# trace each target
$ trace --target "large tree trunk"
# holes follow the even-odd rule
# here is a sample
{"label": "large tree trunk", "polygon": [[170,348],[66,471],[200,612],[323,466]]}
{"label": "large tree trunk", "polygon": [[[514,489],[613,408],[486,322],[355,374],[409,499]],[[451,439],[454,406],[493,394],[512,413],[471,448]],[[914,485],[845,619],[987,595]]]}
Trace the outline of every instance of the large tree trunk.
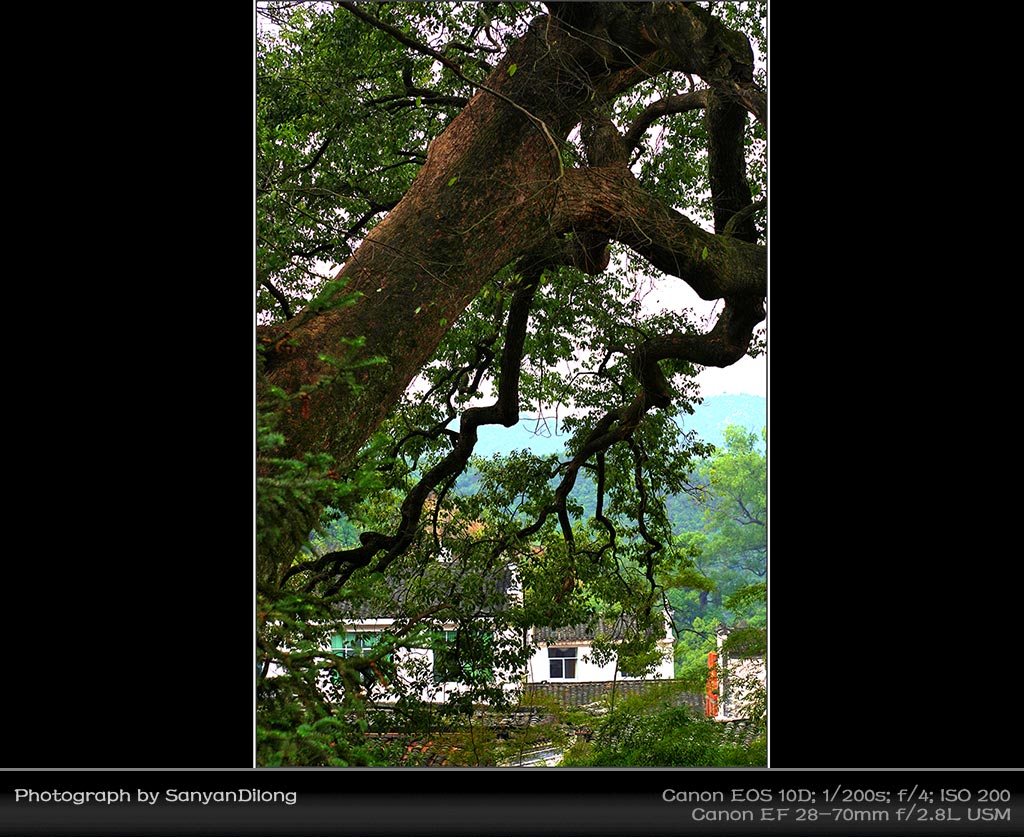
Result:
{"label": "large tree trunk", "polygon": [[[523,256],[562,247],[564,260],[595,274],[604,267],[600,254],[609,238],[623,242],[660,269],[689,283],[703,298],[727,301],[719,326],[704,342],[689,335],[664,335],[646,347],[637,377],[648,391],[647,405],[664,405],[669,396],[656,361],[676,355],[707,365],[729,365],[746,352],[754,326],[762,319],[767,283],[767,253],[742,235],[709,235],[641,188],[628,169],[623,139],[594,119],[599,106],[644,79],[669,69],[700,75],[714,88],[726,159],[735,160],[740,106],[764,120],[765,102],[751,82],[750,44],[720,26],[705,10],[685,4],[558,3],[514,44],[466,107],[429,147],[426,161],[406,196],[372,231],[335,278],[344,282],[333,298],[357,292],[355,304],[334,306],[325,298],[282,325],[260,331],[266,348],[265,385],[301,396],[282,420],[286,455],[327,452],[341,469],[352,460],[436,349],[443,336],[491,276]],[[588,136],[591,167],[564,169],[559,144],[582,122],[597,127]],[[733,188],[715,219],[742,209],[744,196]],[[340,376],[327,358],[352,366],[374,358],[380,361]]]}

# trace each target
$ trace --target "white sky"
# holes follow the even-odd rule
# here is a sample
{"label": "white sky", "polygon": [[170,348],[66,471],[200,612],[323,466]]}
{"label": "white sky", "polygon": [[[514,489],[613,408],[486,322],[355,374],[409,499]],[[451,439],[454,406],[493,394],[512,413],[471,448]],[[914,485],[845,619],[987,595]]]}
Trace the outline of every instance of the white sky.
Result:
{"label": "white sky", "polygon": [[[644,309],[649,313],[667,309],[677,311],[688,309],[692,310],[700,323],[702,331],[711,331],[721,311],[722,304],[720,300],[711,301],[703,300],[687,285],[676,277],[652,274],[652,278],[645,281],[652,283],[643,292]],[[767,354],[756,358],[746,357],[726,368],[707,367],[697,376],[703,397],[725,394],[746,394],[767,397],[768,375]],[[758,334],[763,337],[763,330],[759,330]]]}
{"label": "white sky", "polygon": [[706,397],[723,394],[748,394],[767,397],[768,372],[766,357],[754,358],[745,357],[736,364],[725,369],[707,368],[698,377],[701,387],[701,394]]}
{"label": "white sky", "polygon": [[[768,368],[767,353],[756,358],[746,356],[736,363],[726,368],[705,367],[697,377],[701,387],[701,393],[704,397],[725,394],[746,394],[767,397],[768,379]],[[683,302],[705,317],[720,310],[721,303],[712,303],[702,300],[687,288],[682,295],[691,297]],[[714,323],[713,317],[709,322],[706,318],[702,320],[710,330]]]}

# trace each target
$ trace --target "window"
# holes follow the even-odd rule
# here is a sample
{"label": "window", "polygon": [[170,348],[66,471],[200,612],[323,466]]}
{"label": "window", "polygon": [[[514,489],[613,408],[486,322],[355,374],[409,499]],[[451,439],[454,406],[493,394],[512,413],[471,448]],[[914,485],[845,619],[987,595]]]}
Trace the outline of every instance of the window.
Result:
{"label": "window", "polygon": [[331,640],[332,652],[339,656],[346,658],[369,655],[373,648],[381,640],[381,634],[377,632],[351,632],[344,635],[335,634]]}
{"label": "window", "polygon": [[457,636],[457,631],[444,631],[438,633],[433,646],[433,680],[435,684],[443,682],[457,682],[460,678],[459,663],[456,646]]}
{"label": "window", "polygon": [[549,648],[548,653],[551,679],[576,679],[576,668],[577,648]]}
{"label": "window", "polygon": [[[331,637],[331,647],[332,653],[343,658],[368,657],[390,660],[391,655],[373,655],[374,647],[381,641],[382,635],[378,632],[347,632],[343,635],[337,633]],[[360,671],[360,676],[365,686],[370,686],[381,677],[379,665],[375,662]],[[337,685],[340,681],[340,677],[337,671],[331,671],[331,681]]]}
{"label": "window", "polygon": [[489,682],[494,678],[489,663],[493,654],[493,634],[478,628],[468,627],[460,631],[448,630],[437,633],[432,647],[433,653],[433,666],[432,679],[435,684],[446,682],[473,683]]}

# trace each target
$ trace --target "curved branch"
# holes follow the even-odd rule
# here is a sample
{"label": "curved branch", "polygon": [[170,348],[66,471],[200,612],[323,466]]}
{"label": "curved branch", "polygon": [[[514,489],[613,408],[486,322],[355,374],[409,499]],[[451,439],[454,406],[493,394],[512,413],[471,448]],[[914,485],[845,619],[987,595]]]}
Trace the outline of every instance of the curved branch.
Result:
{"label": "curved branch", "polygon": [[726,224],[722,234],[728,236],[734,235],[739,228],[744,224],[756,213],[766,208],[767,204],[767,200],[763,198],[748,205],[736,213]]}
{"label": "curved branch", "polygon": [[767,251],[765,247],[709,233],[642,188],[630,171],[621,165],[567,170],[559,183],[552,224],[556,232],[584,229],[601,234],[627,245],[660,270],[684,280],[704,299],[717,299],[728,296],[767,295]]}
{"label": "curved branch", "polygon": [[630,439],[628,443],[634,462],[634,484],[638,492],[639,502],[637,513],[638,531],[648,546],[645,552],[645,576],[653,593],[656,586],[656,581],[654,573],[654,556],[664,548],[665,544],[654,537],[647,526],[646,512],[649,500],[647,486],[643,476],[643,455],[635,440]]}
{"label": "curved branch", "polygon": [[334,575],[329,593],[336,592],[357,568],[369,565],[374,556],[386,549],[386,554],[377,560],[375,571],[382,571],[409,547],[414,537],[427,499],[438,485],[460,473],[466,467],[477,441],[479,427],[486,424],[499,424],[511,428],[519,419],[519,382],[530,308],[543,271],[549,264],[548,258],[525,260],[521,271],[523,279],[510,304],[496,401],[489,406],[469,408],[462,414],[459,430],[452,449],[439,464],[427,472],[408,494],[401,508],[401,521],[395,534],[388,536],[373,532],[363,533],[360,537],[362,545],[358,548],[327,553],[315,561],[292,566],[284,578],[312,570],[315,574],[307,584],[307,590],[311,590],[330,575]]}
{"label": "curved branch", "polygon": [[605,480],[605,451],[597,451],[595,469],[597,473],[597,498],[594,508],[594,518],[608,534],[608,540],[597,550],[596,557],[599,557],[610,549],[614,551],[616,534],[615,525],[610,518],[605,517],[604,510]]}
{"label": "curved branch", "polygon": [[334,0],[335,4],[344,8],[355,16],[374,27],[390,35],[404,45],[411,48],[440,62],[462,78],[461,68],[453,61],[429,46],[413,38],[397,28],[362,10],[356,3],[345,0]]}
{"label": "curved branch", "polygon": [[[426,163],[400,206],[376,227],[335,278],[346,281],[345,293],[361,293],[358,304],[345,308],[314,308],[266,331],[269,341],[288,331],[292,352],[267,365],[266,385],[293,393],[310,389],[310,409],[282,415],[280,431],[287,439],[282,455],[313,451],[331,454],[340,470],[350,467],[370,434],[441,339],[447,327],[495,272],[531,250],[544,235],[579,231],[622,241],[665,271],[685,279],[706,299],[726,297],[727,301],[764,299],[767,282],[765,250],[730,237],[709,235],[640,189],[623,165],[565,173],[557,147],[585,115],[648,77],[676,68],[699,73],[716,88],[745,83],[750,75],[743,68],[743,44],[732,33],[704,25],[708,14],[693,4],[581,4],[594,19],[594,27],[575,33],[550,18],[538,18],[523,37],[513,43],[486,85],[465,81],[493,95],[478,95],[431,145]],[[615,411],[605,434],[622,438],[662,396],[656,370],[641,362],[642,393],[635,401]],[[436,60],[458,74],[456,63],[363,11],[363,4],[340,2],[348,11]],[[378,533],[367,533],[353,562],[367,562],[396,542]],[[343,376],[323,358],[337,358],[356,370]],[[413,310],[431,310],[429,321],[415,319]]]}
{"label": "curved branch", "polygon": [[753,53],[747,38],[740,33],[730,30],[707,10],[695,4],[656,3],[650,5],[648,25],[643,31],[644,38],[664,50],[672,57],[674,69],[698,74],[720,94],[740,104],[767,127],[767,95],[753,80]]}
{"label": "curved branch", "polygon": [[[641,389],[630,403],[609,411],[599,420],[566,468],[565,476],[556,491],[556,507],[564,509],[565,499],[572,490],[579,470],[592,456],[599,455],[616,443],[630,438],[644,417],[653,407],[668,407],[672,394],[664,375],[658,366],[658,361],[673,358],[703,365],[728,366],[743,356],[749,347],[754,327],[763,319],[764,309],[759,299],[726,299],[726,306],[712,330],[705,334],[675,334],[651,338],[639,347],[633,361],[634,371],[641,383]],[[571,533],[567,541],[572,544]]]}
{"label": "curved branch", "polygon": [[[553,513],[557,517],[563,537],[572,552],[576,547],[566,504],[580,471],[593,458],[597,458],[599,483],[597,517],[609,534],[609,540],[599,552],[615,547],[615,529],[603,514],[604,453],[617,442],[629,441],[646,414],[654,407],[667,407],[672,395],[658,361],[674,357],[703,365],[728,366],[742,356],[749,346],[753,328],[764,316],[760,300],[727,299],[725,308],[714,328],[706,334],[675,334],[650,338],[638,348],[632,364],[641,384],[640,392],[627,404],[606,413],[593,428],[563,472],[553,503],[543,508],[534,522],[499,540],[494,548],[499,553],[514,540],[527,538],[539,531]],[[476,443],[478,426],[499,423],[509,428],[519,420],[518,382],[528,311],[542,271],[538,265],[525,276],[510,308],[498,399],[491,406],[467,410],[463,415],[454,449],[440,464],[427,473],[402,504],[402,522],[394,537],[365,532],[362,548],[324,555],[312,568],[339,573],[332,589],[337,588],[359,567],[368,565],[374,553],[388,550],[374,568],[381,572],[411,544],[427,496],[443,480],[448,480],[464,468]],[[647,503],[646,488],[638,471],[638,490],[641,494],[640,533],[649,545],[648,558],[665,546],[648,531],[643,513]],[[646,576],[653,586],[653,564],[648,559]],[[288,576],[311,568],[308,564],[290,569]],[[638,447],[629,443],[639,470]],[[324,578],[323,573],[310,582],[310,587]],[[342,562],[349,564],[345,570],[339,569]]]}
{"label": "curved branch", "polygon": [[725,299],[725,307],[713,329],[705,334],[685,334],[675,333],[651,337],[645,343],[645,361],[652,363],[671,358],[682,360],[704,366],[727,367],[742,358],[750,347],[753,331],[765,316],[763,297],[737,297]]}
{"label": "curved branch", "polygon": [[266,288],[269,292],[281,306],[285,319],[290,319],[293,315],[287,299],[283,293],[268,279],[260,277],[258,280],[259,284]]}
{"label": "curved branch", "polygon": [[412,107],[421,104],[428,104],[447,105],[462,108],[468,104],[469,99],[459,96],[451,96],[440,93],[432,89],[417,87],[413,82],[411,65],[407,65],[402,72],[402,78],[405,92],[366,100],[366,105],[387,105],[387,110],[393,110],[403,107]]}
{"label": "curved branch", "polygon": [[630,150],[635,149],[642,139],[647,129],[659,118],[663,116],[698,110],[707,107],[708,89],[700,90],[659,99],[646,107],[628,129],[624,139],[627,146]]}

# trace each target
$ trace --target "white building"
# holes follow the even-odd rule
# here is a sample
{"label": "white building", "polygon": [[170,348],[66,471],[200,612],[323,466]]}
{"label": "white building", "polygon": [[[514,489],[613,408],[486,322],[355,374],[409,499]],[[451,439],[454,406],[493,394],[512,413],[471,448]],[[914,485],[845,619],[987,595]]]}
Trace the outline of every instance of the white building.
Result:
{"label": "white building", "polygon": [[[428,701],[445,701],[451,696],[467,690],[465,678],[478,676],[513,693],[525,684],[607,682],[625,680],[672,679],[674,675],[674,642],[667,614],[664,621],[664,632],[656,642],[662,657],[654,670],[641,677],[623,675],[613,654],[607,661],[600,658],[594,642],[613,643],[625,637],[630,626],[627,619],[602,620],[592,629],[582,626],[555,628],[531,628],[524,637],[505,637],[506,641],[520,641],[534,650],[524,669],[469,672],[461,671],[457,645],[459,640],[455,623],[443,623],[427,647],[402,647],[397,650],[392,675],[421,683],[419,698]],[[369,618],[349,621],[344,632],[331,637],[331,651],[338,656],[353,657],[366,655],[395,624],[395,620],[388,618]],[[372,666],[364,672],[365,685],[379,684],[385,688],[375,691],[374,697],[383,702],[388,702],[388,676],[378,666]],[[486,621],[481,621],[480,639],[487,642]]]}
{"label": "white building", "polygon": [[720,628],[717,632],[718,652],[716,656],[717,670],[714,677],[717,690],[717,712],[715,716],[718,720],[727,721],[748,718],[757,713],[757,708],[751,704],[766,687],[766,671],[765,658],[761,656],[744,656],[734,653],[728,653],[725,646],[728,631]]}
{"label": "white building", "polygon": [[664,635],[656,642],[662,653],[661,661],[655,669],[643,677],[630,677],[622,674],[615,659],[604,661],[595,652],[594,644],[599,638],[614,641],[625,636],[629,626],[622,618],[616,621],[603,620],[589,631],[585,625],[559,628],[535,628],[531,630],[531,639],[536,649],[527,666],[526,683],[578,681],[582,682],[605,682],[624,679],[672,679],[674,675],[674,641],[669,620],[666,615]]}

